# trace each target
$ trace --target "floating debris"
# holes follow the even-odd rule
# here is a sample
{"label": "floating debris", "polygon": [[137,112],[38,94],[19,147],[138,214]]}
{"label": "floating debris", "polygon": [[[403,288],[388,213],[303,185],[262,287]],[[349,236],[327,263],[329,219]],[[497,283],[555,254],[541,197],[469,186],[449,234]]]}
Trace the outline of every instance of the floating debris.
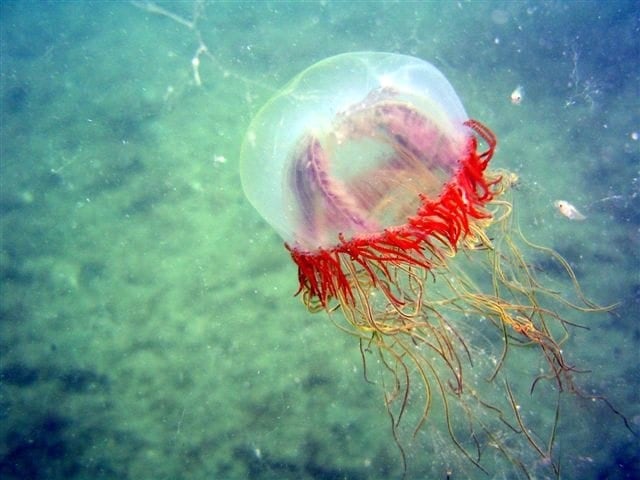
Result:
{"label": "floating debris", "polygon": [[586,216],[581,213],[576,207],[567,201],[563,200],[558,200],[553,203],[556,208],[562,215],[571,220],[576,220],[580,221],[586,219]]}
{"label": "floating debris", "polygon": [[524,89],[523,87],[519,85],[513,91],[510,96],[511,103],[514,105],[520,105],[524,97]]}

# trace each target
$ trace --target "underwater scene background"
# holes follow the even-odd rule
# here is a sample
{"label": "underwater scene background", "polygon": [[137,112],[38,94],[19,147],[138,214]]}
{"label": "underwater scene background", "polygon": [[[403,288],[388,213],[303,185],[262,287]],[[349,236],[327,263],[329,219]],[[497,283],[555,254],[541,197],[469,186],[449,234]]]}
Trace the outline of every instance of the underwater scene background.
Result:
{"label": "underwater scene background", "polygon": [[[435,64],[451,82],[470,116],[490,126],[500,142],[492,165],[517,173],[519,180],[513,195],[514,215],[528,239],[554,248],[568,260],[588,297],[603,305],[618,304],[611,313],[574,315],[569,319],[589,328],[574,328],[562,351],[579,370],[574,380],[587,394],[604,395],[637,432],[640,428],[640,24],[639,2],[137,2],[1,2],[0,9],[0,478],[237,479],[401,479],[403,466],[390,427],[381,386],[365,382],[358,342],[337,330],[324,313],[311,314],[296,297],[297,273],[281,240],[244,199],[238,172],[239,147],[252,117],[291,77],[325,57],[350,51],[375,50],[413,55]],[[638,439],[605,404],[564,392],[554,450],[563,478],[631,479],[640,477]],[[463,460],[443,431],[426,424],[419,436],[405,435],[409,479],[509,478],[505,471],[487,475]],[[562,199],[574,205],[588,218],[574,222],[557,211],[553,202]],[[531,377],[517,379],[530,357],[510,357],[509,373],[514,382],[531,383]],[[543,401],[532,418],[551,419],[555,412]],[[532,478],[546,478],[541,464],[527,466]],[[558,276],[552,265],[537,264],[543,275]],[[521,102],[511,95],[520,86]]]}

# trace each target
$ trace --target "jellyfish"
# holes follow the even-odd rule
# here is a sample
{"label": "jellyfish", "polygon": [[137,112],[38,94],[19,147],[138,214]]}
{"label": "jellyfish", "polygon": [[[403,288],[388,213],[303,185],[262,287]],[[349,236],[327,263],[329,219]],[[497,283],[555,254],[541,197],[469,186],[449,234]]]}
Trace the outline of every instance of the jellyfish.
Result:
{"label": "jellyfish", "polygon": [[[561,315],[562,310],[599,311],[605,309],[584,298],[570,265],[554,250],[527,241],[514,218],[511,191],[515,175],[490,167],[498,140],[487,126],[469,117],[449,81],[430,63],[405,55],[360,51],[327,58],[299,74],[259,111],[250,125],[241,149],[241,178],[246,197],[281,237],[298,271],[298,294],[310,312],[325,311],[340,329],[357,338],[364,365],[364,377],[380,382],[394,440],[401,453],[403,472],[407,467],[403,436],[437,435],[442,432],[464,463],[487,472],[507,466],[525,479],[544,466],[557,476],[560,470],[552,452],[559,415],[559,392],[577,392],[573,378],[576,369],[565,358],[562,346],[574,324]],[[573,297],[562,296],[555,284],[548,287],[523,249],[556,265],[573,284]],[[543,401],[551,402],[551,418],[529,420],[521,409],[521,390],[527,395],[547,383]],[[537,367],[533,375],[523,378],[511,358],[522,356]]]}

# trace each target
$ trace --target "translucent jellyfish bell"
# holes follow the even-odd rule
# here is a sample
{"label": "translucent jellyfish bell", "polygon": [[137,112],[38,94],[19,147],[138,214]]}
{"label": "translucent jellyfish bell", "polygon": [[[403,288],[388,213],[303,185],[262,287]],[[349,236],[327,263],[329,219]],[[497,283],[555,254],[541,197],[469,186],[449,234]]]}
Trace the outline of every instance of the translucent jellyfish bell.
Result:
{"label": "translucent jellyfish bell", "polygon": [[470,130],[464,123],[468,117],[458,97],[447,79],[429,62],[403,55],[373,52],[356,52],[331,57],[312,66],[296,77],[263,107],[251,123],[241,150],[241,178],[246,197],[290,246],[307,251],[330,247],[343,239],[369,235],[402,223],[421,206],[421,197],[435,198],[450,179],[469,144]]}

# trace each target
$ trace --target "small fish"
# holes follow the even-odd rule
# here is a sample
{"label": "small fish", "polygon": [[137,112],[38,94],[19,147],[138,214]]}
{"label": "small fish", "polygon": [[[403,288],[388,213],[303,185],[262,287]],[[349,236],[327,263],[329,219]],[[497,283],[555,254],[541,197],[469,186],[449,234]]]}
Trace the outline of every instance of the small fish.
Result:
{"label": "small fish", "polygon": [[554,205],[559,212],[568,219],[573,220],[581,221],[586,219],[586,216],[581,213],[575,206],[568,202],[564,200],[558,200],[554,202]]}
{"label": "small fish", "polygon": [[524,88],[521,86],[517,86],[510,95],[510,99],[512,104],[515,105],[520,105],[522,102],[524,95]]}

